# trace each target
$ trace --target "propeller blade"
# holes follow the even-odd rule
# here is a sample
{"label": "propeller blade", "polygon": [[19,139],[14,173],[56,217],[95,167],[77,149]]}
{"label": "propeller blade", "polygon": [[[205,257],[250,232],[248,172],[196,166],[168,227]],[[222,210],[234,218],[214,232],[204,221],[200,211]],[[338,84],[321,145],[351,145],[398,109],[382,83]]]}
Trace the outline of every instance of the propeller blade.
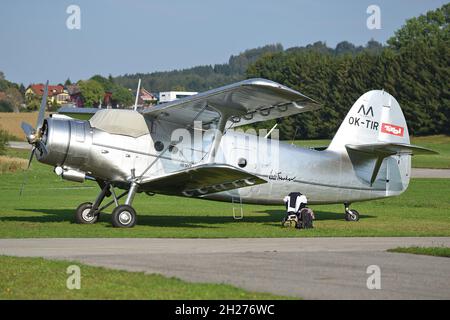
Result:
{"label": "propeller blade", "polygon": [[34,128],[29,124],[25,122],[22,122],[21,125],[21,127],[27,137],[33,133],[34,132]]}
{"label": "propeller blade", "polygon": [[31,151],[27,167],[23,182],[22,182],[20,190],[20,196],[22,196],[25,184],[26,184],[27,179],[28,175],[26,174],[29,169],[31,165],[31,163],[33,159],[36,148],[34,145]]}
{"label": "propeller blade", "polygon": [[31,151],[27,167],[26,171],[27,170],[30,168],[31,163],[33,159],[34,154],[36,149],[34,146]]}
{"label": "propeller blade", "polygon": [[39,111],[39,113],[36,126],[36,131],[37,131],[42,127],[45,115],[45,111],[46,107],[48,92],[48,79],[45,86],[45,87],[43,96],[41,101],[41,105]]}
{"label": "propeller blade", "polygon": [[[48,79],[44,89],[44,93],[42,98],[35,130],[30,124],[23,122],[21,124],[22,129],[26,135],[28,142],[33,145],[30,155],[26,171],[28,171],[36,151],[37,150],[43,155],[49,154],[45,144],[41,140],[40,134],[36,137],[32,134],[37,134],[42,127],[44,121],[48,92]],[[20,196],[22,196],[24,187],[27,179],[27,174],[25,174],[20,190]]]}

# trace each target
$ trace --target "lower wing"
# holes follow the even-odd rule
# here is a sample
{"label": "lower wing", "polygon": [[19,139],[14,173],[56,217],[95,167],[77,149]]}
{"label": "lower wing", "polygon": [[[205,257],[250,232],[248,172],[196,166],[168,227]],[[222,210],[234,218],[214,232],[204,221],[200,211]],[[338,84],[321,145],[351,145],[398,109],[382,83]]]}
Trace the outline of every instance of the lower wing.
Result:
{"label": "lower wing", "polygon": [[159,177],[151,179],[144,179],[140,184],[140,189],[147,192],[197,197],[205,195],[259,184],[266,183],[267,181],[247,172],[226,164],[204,164],[182,170]]}

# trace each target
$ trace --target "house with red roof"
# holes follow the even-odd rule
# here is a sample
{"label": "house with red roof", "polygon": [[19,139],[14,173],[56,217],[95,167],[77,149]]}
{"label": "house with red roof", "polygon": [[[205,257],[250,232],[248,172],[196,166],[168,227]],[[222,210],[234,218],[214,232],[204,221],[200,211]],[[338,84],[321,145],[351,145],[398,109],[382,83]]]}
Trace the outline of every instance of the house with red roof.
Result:
{"label": "house with red roof", "polygon": [[157,96],[149,92],[143,88],[142,89],[141,87],[140,92],[138,99],[138,104],[144,106],[149,106],[153,105],[157,103]]}
{"label": "house with red roof", "polygon": [[[59,105],[66,103],[70,100],[70,96],[66,90],[63,85],[48,85],[48,100],[51,104],[56,102]],[[25,97],[29,98],[32,97],[36,97],[40,98],[44,95],[45,84],[32,84],[25,90]]]}

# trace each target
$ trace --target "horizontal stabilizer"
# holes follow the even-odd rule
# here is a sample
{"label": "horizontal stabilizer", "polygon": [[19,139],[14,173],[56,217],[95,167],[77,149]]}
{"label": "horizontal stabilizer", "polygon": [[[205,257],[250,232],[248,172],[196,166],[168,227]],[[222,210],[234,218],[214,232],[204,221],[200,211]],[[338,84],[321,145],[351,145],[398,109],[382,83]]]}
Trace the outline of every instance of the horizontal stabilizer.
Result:
{"label": "horizontal stabilizer", "polygon": [[360,178],[372,185],[376,179],[384,159],[390,156],[397,155],[408,155],[431,154],[438,154],[435,151],[425,148],[409,144],[401,143],[387,143],[381,142],[378,143],[354,145],[350,144],[345,145],[355,171]]}
{"label": "horizontal stabilizer", "polygon": [[386,156],[398,154],[420,155],[427,154],[438,154],[437,152],[430,149],[425,148],[409,144],[399,143],[385,143],[381,142],[379,143],[355,145],[346,144],[347,151],[349,149],[353,150],[367,153],[371,153],[379,155],[386,155]]}
{"label": "horizontal stabilizer", "polygon": [[140,189],[149,192],[173,195],[182,195],[186,196],[197,197],[209,194],[265,183],[266,181],[254,175],[229,165],[223,164],[204,164],[168,174],[158,178],[143,180],[140,185]]}

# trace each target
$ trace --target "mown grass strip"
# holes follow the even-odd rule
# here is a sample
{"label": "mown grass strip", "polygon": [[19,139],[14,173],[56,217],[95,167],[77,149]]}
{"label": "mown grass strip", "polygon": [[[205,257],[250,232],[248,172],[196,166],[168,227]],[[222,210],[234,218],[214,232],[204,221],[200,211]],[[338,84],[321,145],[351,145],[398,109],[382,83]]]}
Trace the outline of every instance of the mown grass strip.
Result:
{"label": "mown grass strip", "polygon": [[[76,262],[50,260],[39,258],[29,258],[5,256],[0,256],[0,299],[112,299],[164,299],[168,300],[177,299],[206,299],[219,300],[242,299],[259,300],[288,299],[290,298],[264,293],[251,292],[229,285],[223,284],[191,283],[175,278],[170,278],[160,275],[122,271],[90,266]],[[74,275],[73,271],[66,269],[72,265],[78,266],[80,271],[80,289],[68,289],[67,284],[68,278]],[[73,285],[72,278],[68,282]]]}
{"label": "mown grass strip", "polygon": [[432,256],[445,257],[450,258],[450,248],[448,247],[399,247],[397,248],[390,249],[386,250],[389,252],[402,253],[406,253],[420,255],[427,255]]}

